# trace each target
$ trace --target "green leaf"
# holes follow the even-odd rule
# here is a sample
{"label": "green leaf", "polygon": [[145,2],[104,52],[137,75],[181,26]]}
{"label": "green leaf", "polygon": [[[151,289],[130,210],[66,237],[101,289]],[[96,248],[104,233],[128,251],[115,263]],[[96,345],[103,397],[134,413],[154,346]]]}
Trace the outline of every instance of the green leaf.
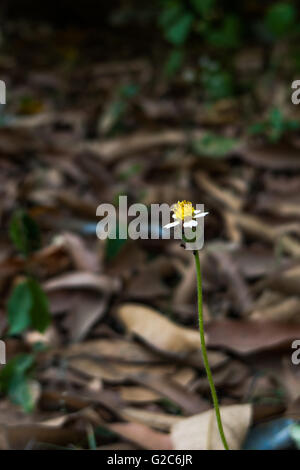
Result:
{"label": "green leaf", "polygon": [[8,362],[0,372],[0,391],[8,395],[12,402],[18,405],[21,405],[26,412],[32,411],[33,407],[33,401],[30,392],[29,384],[28,380],[29,374],[34,362],[34,355],[25,354],[23,355],[19,355]]}
{"label": "green leaf", "polygon": [[258,122],[260,123],[255,123],[249,126],[248,131],[251,134],[256,135],[263,134],[266,130],[267,127],[265,123],[263,122]]}
{"label": "green leaf", "polygon": [[215,0],[189,0],[191,1],[191,3],[197,12],[205,17],[212,11],[215,5]]}
{"label": "green leaf", "polygon": [[217,158],[225,158],[228,154],[234,150],[239,142],[237,139],[218,135],[211,133],[207,133],[202,139],[198,140],[193,143],[193,148],[196,153],[202,156]]}
{"label": "green leaf", "polygon": [[120,96],[121,96],[126,99],[129,99],[134,97],[138,94],[139,90],[139,86],[133,83],[132,83],[125,85],[120,88]]}
{"label": "green leaf", "polygon": [[283,137],[286,132],[298,130],[300,126],[299,121],[295,120],[290,120],[286,118],[279,108],[274,107],[270,111],[266,119],[260,122],[254,124],[249,128],[249,132],[253,134],[264,135],[267,137],[270,142],[275,143],[279,141]]}
{"label": "green leaf", "polygon": [[34,402],[30,392],[30,389],[28,381],[25,376],[18,375],[20,376],[14,376],[10,383],[8,391],[8,395],[13,403],[22,406],[25,412],[32,412],[34,407]]}
{"label": "green leaf", "polygon": [[158,20],[159,25],[163,28],[166,29],[172,25],[183,12],[183,10],[181,2],[177,0],[172,0],[170,1],[166,1],[165,0],[163,9],[159,15]]}
{"label": "green leaf", "polygon": [[30,312],[31,319],[31,323],[32,327],[42,333],[46,330],[50,323],[51,317],[49,311],[49,306],[48,299],[46,295],[42,289],[39,283],[34,279],[29,279],[28,281],[30,290],[32,298],[32,306]]}
{"label": "green leaf", "polygon": [[41,239],[39,227],[36,223],[27,213],[22,210],[17,210],[13,215],[10,225],[10,236],[16,248],[23,254],[27,256],[32,252],[40,248]]}
{"label": "green leaf", "polygon": [[27,328],[28,328],[31,322],[30,312],[32,307],[32,299],[31,292],[28,285],[28,280],[15,286],[10,297],[8,301],[8,322],[10,327],[9,334],[12,335],[19,334]]}
{"label": "green leaf", "polygon": [[269,136],[271,141],[276,142],[281,138],[285,130],[285,120],[283,115],[281,111],[277,108],[273,108],[270,113],[269,118],[269,125],[270,129]]}
{"label": "green leaf", "polygon": [[267,28],[270,32],[276,36],[281,36],[289,32],[293,27],[296,23],[297,11],[294,5],[286,3],[281,2],[271,6],[268,10],[266,14],[265,20],[265,24]]}
{"label": "green leaf", "polygon": [[119,238],[119,224],[117,224],[116,231],[116,238],[110,238],[108,237],[106,241],[106,259],[109,261],[115,258],[119,253],[127,241],[127,239],[123,239]]}
{"label": "green leaf", "polygon": [[234,92],[234,87],[232,77],[230,73],[224,70],[219,69],[213,70],[203,70],[201,78],[206,93],[209,100],[215,101],[224,98],[228,97],[233,96]]}
{"label": "green leaf", "polygon": [[30,369],[33,364],[34,356],[29,354],[20,354],[15,357],[8,362],[4,367],[0,369],[0,381],[1,391],[7,391],[9,383],[13,376],[18,375],[23,375]]}
{"label": "green leaf", "polygon": [[27,280],[17,285],[14,289],[8,301],[8,320],[10,327],[9,334],[19,334],[30,326],[39,331],[44,333],[50,322],[50,316],[47,297],[36,280],[29,278]]}
{"label": "green leaf", "polygon": [[241,27],[239,19],[234,15],[229,15],[224,18],[223,23],[219,29],[208,29],[205,35],[206,39],[212,46],[220,48],[237,48],[240,44],[240,35]]}
{"label": "green leaf", "polygon": [[181,67],[183,63],[184,57],[184,51],[181,49],[173,49],[170,54],[165,65],[165,67],[164,71],[167,76],[167,77],[171,78],[178,72]]}
{"label": "green leaf", "polygon": [[173,44],[178,46],[183,44],[187,38],[189,33],[191,29],[194,18],[192,14],[187,12],[177,18],[175,22],[165,30],[165,35],[167,40]]}

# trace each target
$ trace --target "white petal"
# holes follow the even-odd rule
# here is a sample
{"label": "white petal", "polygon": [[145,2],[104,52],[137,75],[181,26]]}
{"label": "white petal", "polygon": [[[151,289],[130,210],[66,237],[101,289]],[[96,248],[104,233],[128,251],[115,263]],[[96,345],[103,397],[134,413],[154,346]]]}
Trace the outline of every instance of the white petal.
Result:
{"label": "white petal", "polygon": [[197,214],[201,212],[201,210],[194,210],[194,214]]}
{"label": "white petal", "polygon": [[196,218],[203,217],[209,214],[209,212],[201,212],[196,215],[193,217]]}
{"label": "white petal", "polygon": [[197,226],[198,222],[192,219],[186,222],[184,222],[183,226],[186,227],[190,227]]}
{"label": "white petal", "polygon": [[174,214],[172,214],[172,218],[175,219],[176,219],[176,215]]}
{"label": "white petal", "polygon": [[168,224],[163,227],[163,228],[168,229],[175,226],[179,225],[181,223],[178,221],[174,222]]}

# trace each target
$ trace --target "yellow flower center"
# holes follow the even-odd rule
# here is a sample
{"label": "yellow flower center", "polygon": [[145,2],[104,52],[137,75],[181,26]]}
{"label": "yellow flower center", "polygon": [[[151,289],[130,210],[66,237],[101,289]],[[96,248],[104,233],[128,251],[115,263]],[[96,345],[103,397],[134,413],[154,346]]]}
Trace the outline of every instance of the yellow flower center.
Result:
{"label": "yellow flower center", "polygon": [[191,218],[193,215],[195,210],[191,202],[184,200],[183,201],[179,201],[175,204],[173,205],[172,209],[177,220],[183,220],[187,218]]}

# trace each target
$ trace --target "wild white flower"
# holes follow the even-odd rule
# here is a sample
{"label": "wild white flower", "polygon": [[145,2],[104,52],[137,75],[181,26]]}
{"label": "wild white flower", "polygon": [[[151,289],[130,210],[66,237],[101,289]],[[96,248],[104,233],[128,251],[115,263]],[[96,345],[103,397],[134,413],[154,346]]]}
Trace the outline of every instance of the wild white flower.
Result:
{"label": "wild white flower", "polygon": [[168,224],[162,228],[169,229],[178,225],[183,225],[184,228],[189,227],[194,227],[198,225],[198,221],[196,219],[206,216],[209,212],[203,212],[199,210],[195,210],[191,202],[185,200],[179,201],[171,207],[173,214],[172,216],[175,221]]}

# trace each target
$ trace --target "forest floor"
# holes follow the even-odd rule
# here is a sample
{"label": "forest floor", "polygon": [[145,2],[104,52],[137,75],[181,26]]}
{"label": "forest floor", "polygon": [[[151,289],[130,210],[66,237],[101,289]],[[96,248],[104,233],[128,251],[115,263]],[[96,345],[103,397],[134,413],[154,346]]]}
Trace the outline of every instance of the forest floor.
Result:
{"label": "forest floor", "polygon": [[[9,360],[20,354],[34,356],[34,367],[21,376],[30,394],[18,400],[32,402],[32,412],[24,412],[12,393],[0,398],[0,448],[194,449],[219,447],[214,424],[210,394],[201,356],[197,317],[196,280],[193,255],[174,240],[98,240],[96,236],[96,208],[103,202],[116,203],[119,195],[128,195],[128,203],[173,203],[181,199],[204,204],[209,213],[205,220],[205,246],[200,252],[204,283],[203,288],[205,323],[210,361],[222,409],[225,429],[231,448],[240,448],[249,428],[276,418],[299,419],[300,369],[292,364],[292,342],[300,337],[300,255],[299,196],[300,184],[299,131],[287,132],[300,115],[298,109],[289,102],[290,83],[277,72],[276,78],[265,68],[262,50],[250,48],[237,53],[235,74],[240,81],[251,78],[255,84],[251,94],[246,92],[211,102],[206,101],[195,69],[187,67],[170,82],[163,75],[158,62],[139,51],[108,56],[94,33],[70,31],[60,32],[36,28],[35,32],[25,28],[14,33],[0,55],[1,78],[6,81],[8,100],[0,119],[0,213],[2,228],[0,236],[0,336],[5,340]],[[14,286],[24,278],[26,269],[39,280],[50,302],[51,324],[44,334],[29,330],[14,336],[8,335],[7,302]],[[23,207],[38,224],[42,235],[42,247],[26,261],[13,246],[9,236],[9,221],[15,209]],[[260,135],[252,135],[249,128],[258,122]],[[285,51],[274,49],[274,60]]]}

